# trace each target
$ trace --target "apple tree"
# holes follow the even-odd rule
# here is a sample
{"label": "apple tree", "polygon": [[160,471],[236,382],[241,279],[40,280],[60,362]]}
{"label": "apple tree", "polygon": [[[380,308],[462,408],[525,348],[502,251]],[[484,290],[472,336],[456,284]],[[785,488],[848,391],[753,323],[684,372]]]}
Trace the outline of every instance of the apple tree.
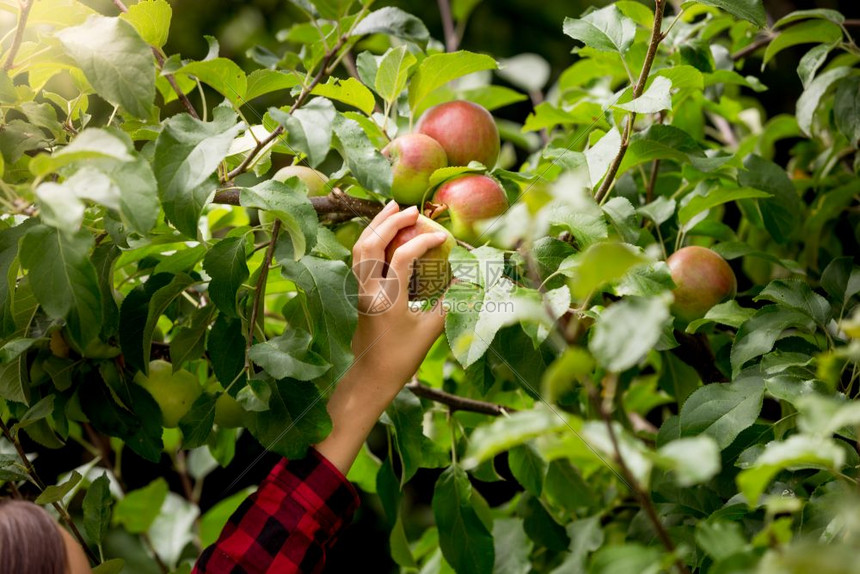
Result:
{"label": "apple tree", "polygon": [[[8,25],[0,55],[0,340],[0,477],[6,494],[30,497],[51,509],[79,538],[100,573],[130,571],[186,572],[248,491],[205,508],[199,505],[206,476],[234,460],[237,437],[248,432],[268,451],[297,458],[331,431],[325,399],[351,364],[350,340],[358,317],[349,246],[396,189],[405,148],[390,142],[415,131],[446,145],[452,127],[425,113],[447,102],[497,116],[485,129],[467,116],[455,124],[477,134],[435,165],[396,199],[422,204],[426,215],[453,230],[445,332],[380,422],[388,446],[362,452],[349,477],[368,496],[379,496],[389,528],[391,557],[403,572],[483,574],[493,572],[856,572],[860,409],[853,402],[860,391],[860,203],[860,54],[850,21],[834,10],[807,10],[770,21],[760,0],[619,1],[559,21],[557,40],[571,47],[570,65],[549,83],[548,64],[532,53],[505,59],[458,49],[458,35],[476,2],[442,2],[446,38],[434,39],[415,15],[367,0],[292,0],[306,18],[280,33],[281,50],[251,49],[249,67],[220,56],[216,39],[200,61],[164,52],[173,11],[166,0],[115,1],[103,13],[75,0],[0,0],[2,22]],[[760,104],[761,73],[783,50],[807,49],[795,68],[802,91],[791,115],[773,115]],[[423,469],[436,469],[431,525],[417,537],[402,489]],[[125,471],[129,457],[164,470],[163,475],[141,486]],[[517,485],[511,500],[491,507],[482,489],[501,479]],[[508,105],[531,102],[520,123],[499,117]],[[63,461],[62,471],[46,475],[44,461]]]}

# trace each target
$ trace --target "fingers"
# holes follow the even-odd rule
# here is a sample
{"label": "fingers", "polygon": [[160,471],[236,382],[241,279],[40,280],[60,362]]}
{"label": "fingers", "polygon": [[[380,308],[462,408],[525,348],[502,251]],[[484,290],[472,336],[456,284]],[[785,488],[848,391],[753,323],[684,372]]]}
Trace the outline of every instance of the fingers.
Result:
{"label": "fingers", "polygon": [[369,260],[383,261],[385,257],[385,249],[400,229],[415,224],[419,214],[417,207],[413,206],[397,213],[392,211],[381,218],[377,216],[360,237],[353,249],[354,263]]}
{"label": "fingers", "polygon": [[[425,233],[411,239],[395,250],[390,265],[391,269],[399,280],[401,294],[406,295],[408,291],[413,264],[420,257],[424,255],[431,249],[440,245],[446,241],[448,234],[444,232]],[[440,269],[446,268],[447,260],[439,265]]]}

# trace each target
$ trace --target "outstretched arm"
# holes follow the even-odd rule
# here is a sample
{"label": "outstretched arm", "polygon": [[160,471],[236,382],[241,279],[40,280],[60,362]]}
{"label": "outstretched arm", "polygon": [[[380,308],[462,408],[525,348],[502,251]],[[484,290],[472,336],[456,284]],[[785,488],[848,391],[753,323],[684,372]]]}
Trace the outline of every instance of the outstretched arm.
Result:
{"label": "outstretched arm", "polygon": [[[260,486],[232,515],[216,543],[204,550],[194,569],[195,574],[219,574],[225,572],[266,573],[320,572],[325,562],[325,556],[344,524],[348,523],[358,503],[357,493],[345,477],[367,436],[381,414],[417,369],[430,347],[442,331],[444,320],[441,305],[428,312],[413,311],[408,305],[408,283],[415,260],[445,240],[445,234],[424,234],[410,240],[395,250],[390,266],[384,265],[385,249],[399,230],[415,223],[418,217],[417,207],[400,211],[396,203],[391,202],[373,220],[356,243],[353,252],[353,268],[359,283],[359,320],[352,342],[355,361],[338,383],[328,402],[328,410],[333,424],[332,432],[302,459],[279,462]],[[382,298],[388,303],[381,306],[373,304]]]}

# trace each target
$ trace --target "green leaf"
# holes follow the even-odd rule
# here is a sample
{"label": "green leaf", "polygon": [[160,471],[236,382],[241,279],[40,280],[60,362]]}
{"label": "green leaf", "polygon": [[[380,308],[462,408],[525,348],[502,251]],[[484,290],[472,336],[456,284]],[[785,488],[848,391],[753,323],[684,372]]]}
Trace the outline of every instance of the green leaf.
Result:
{"label": "green leaf", "polygon": [[834,107],[833,113],[836,125],[840,132],[848,139],[852,146],[857,147],[860,140],[860,77],[854,76],[843,79],[836,84]]}
{"label": "green leaf", "polygon": [[549,79],[551,72],[550,64],[542,56],[532,53],[524,53],[505,59],[500,62],[500,67],[497,73],[500,77],[514,86],[528,93],[542,91]]}
{"label": "green leaf", "polygon": [[524,101],[528,99],[526,95],[506,87],[495,85],[488,85],[462,91],[460,95],[462,99],[470,101],[479,105],[490,111],[516,103]]}
{"label": "green leaf", "polygon": [[695,0],[699,3],[710,6],[720,8],[739,18],[749,21],[761,28],[766,27],[766,14],[761,0]]}
{"label": "green leaf", "polygon": [[589,487],[578,470],[567,459],[556,459],[549,464],[544,483],[544,493],[549,501],[556,503],[571,513],[578,513],[584,508],[592,506],[595,502],[595,495]]}
{"label": "green leaf", "polygon": [[822,19],[827,20],[835,24],[842,24],[845,20],[845,16],[836,10],[826,9],[811,9],[807,10],[799,10],[792,12],[778,20],[773,26],[775,30],[797,21],[807,19]]}
{"label": "green leaf", "polygon": [[295,282],[305,295],[314,338],[311,348],[333,367],[323,375],[321,383],[327,386],[340,379],[352,363],[351,339],[357,323],[357,311],[353,304],[357,291],[357,283],[351,270],[343,261],[332,261],[310,256],[306,256],[298,261],[279,259],[285,277]]}
{"label": "green leaf", "polygon": [[531,570],[530,555],[534,544],[527,536],[524,530],[522,518],[503,518],[494,521],[492,535],[494,542],[495,552],[493,574],[528,574]]}
{"label": "green leaf", "polygon": [[379,62],[374,86],[375,90],[384,100],[390,104],[394,102],[405,87],[409,71],[417,62],[417,58],[407,50],[406,44],[388,50]]}
{"label": "green leaf", "polygon": [[336,111],[330,100],[318,96],[290,114],[278,108],[270,108],[269,113],[273,120],[284,126],[287,132],[287,143],[290,148],[307,156],[308,162],[312,167],[317,167],[325,158],[331,146],[332,134],[332,124],[336,116]]}
{"label": "green leaf", "polygon": [[302,188],[301,182],[296,178],[290,178],[284,183],[273,180],[266,180],[251,188],[242,188],[240,192],[240,203],[243,207],[254,208],[270,212],[281,221],[281,228],[289,235],[291,242],[288,247],[284,242],[279,242],[278,257],[298,260],[312,249],[316,242],[318,224],[316,212]]}
{"label": "green leaf", "polygon": [[88,256],[93,244],[93,236],[87,231],[83,230],[70,235],[46,226],[38,226],[30,229],[21,241],[20,259],[23,267],[27,269],[33,294],[50,317],[66,320],[68,331],[73,340],[82,348],[98,335],[102,319],[101,296],[95,269]]}
{"label": "green leaf", "polygon": [[377,475],[382,464],[380,460],[373,454],[365,443],[362,447],[357,456],[347,475],[347,479],[367,493],[372,494],[377,493],[376,480]]}
{"label": "green leaf", "polygon": [[308,447],[319,442],[331,432],[331,423],[322,396],[316,386],[310,382],[283,379],[266,383],[270,392],[268,402],[269,410],[251,413],[248,428],[253,435],[267,450],[271,450],[289,459],[295,459],[304,457]]}
{"label": "green leaf", "polygon": [[488,425],[481,426],[475,429],[471,436],[466,456],[462,463],[465,468],[472,468],[502,452],[542,435],[571,428],[572,421],[564,414],[546,409],[537,407],[527,411],[519,411],[507,417],[498,418]]}
{"label": "green leaf", "polygon": [[434,445],[428,438],[424,436],[422,422],[424,413],[418,398],[409,391],[403,390],[395,398],[386,410],[383,421],[388,421],[392,425],[397,451],[400,457],[402,468],[400,484],[401,488],[414,476],[418,469],[425,465],[425,450],[428,454]]}
{"label": "green leaf", "polygon": [[837,44],[822,44],[812,48],[803,55],[797,68],[797,72],[804,88],[807,88],[816,75],[821,66],[825,63],[831,51],[835,48]]}
{"label": "green leaf", "polygon": [[161,49],[167,41],[172,15],[172,8],[166,0],[143,0],[127,7],[128,11],[119,16],[131,24],[146,43]]}
{"label": "green leaf", "polygon": [[146,486],[128,493],[125,497],[119,500],[115,507],[113,515],[113,523],[124,527],[129,533],[138,534],[146,532],[159,514],[169,491],[168,485],[164,478],[157,478]]}
{"label": "green leaf", "polygon": [[612,242],[602,242],[591,245],[584,251],[570,256],[559,264],[558,272],[570,278],[569,286],[574,299],[582,301],[594,295],[600,287],[624,277],[632,267],[651,262],[638,248],[628,244]]}
{"label": "green leaf", "polygon": [[374,97],[370,90],[366,87],[358,80],[354,78],[341,79],[330,77],[328,81],[324,84],[319,84],[310,92],[314,95],[318,95],[329,99],[336,100],[357,108],[367,115],[371,115],[374,109],[375,103]]}
{"label": "green leaf", "polygon": [[616,6],[612,5],[592,12],[580,19],[564,18],[563,30],[566,35],[585,44],[589,47],[601,51],[617,52],[624,55],[635,40],[636,26],[633,20],[622,14]]}
{"label": "green leaf", "polygon": [[238,316],[236,301],[238,290],[248,278],[250,274],[247,264],[247,240],[243,237],[228,237],[219,241],[207,252],[203,262],[203,268],[210,277],[209,294],[215,304],[222,313],[232,317]]}
{"label": "green leaf", "polygon": [[733,299],[723,303],[717,304],[709,310],[703,318],[691,322],[686,328],[686,332],[691,333],[695,333],[702,326],[711,323],[716,323],[730,326],[736,329],[749,319],[755,314],[756,310],[742,307]]}
{"label": "green leaf", "polygon": [[122,19],[93,15],[83,24],[60,31],[57,35],[66,51],[83,71],[88,81],[99,94],[112,104],[121,106],[127,111],[138,118],[148,118],[155,96],[155,64],[150,47],[138,34],[132,25]]}
{"label": "green leaf", "polygon": [[824,270],[821,277],[821,285],[836,303],[841,306],[860,291],[860,267],[854,266],[852,258],[847,256],[834,258],[827,266]]}
{"label": "green leaf", "polygon": [[411,81],[409,88],[409,103],[413,113],[420,109],[421,104],[430,93],[451,81],[466,75],[483,70],[492,70],[497,68],[497,63],[491,56],[461,50],[456,52],[430,55],[422,61]]}
{"label": "green leaf", "polygon": [[456,465],[451,465],[437,480],[432,502],[433,511],[439,533],[439,544],[446,561],[460,574],[490,574],[493,570],[495,554],[492,534],[478,516],[472,502],[472,487],[464,470]]}
{"label": "green leaf", "polygon": [[145,284],[137,287],[124,299],[120,309],[120,343],[125,360],[134,369],[147,373],[151,353],[152,337],[159,318],[170,304],[187,288],[195,281],[184,273],[173,275],[164,273],[151,276]]}
{"label": "green leaf", "polygon": [[657,298],[649,298],[629,297],[612,305],[602,312],[598,319],[589,343],[589,349],[601,365],[612,372],[621,372],[637,364],[653,347],[659,339],[663,330],[663,326],[670,317],[668,307],[665,300]]}
{"label": "green leaf", "polygon": [[747,377],[731,383],[713,383],[700,388],[691,394],[682,407],[680,414],[680,428],[681,436],[694,436],[705,435],[713,438],[721,449],[728,447],[742,431],[751,426],[760,414],[764,390],[764,382],[758,377]]}
{"label": "green leaf", "polygon": [[223,315],[219,315],[212,327],[207,340],[206,349],[216,378],[225,386],[233,382],[243,370],[245,361],[244,353],[237,353],[235,349],[240,348],[245,349],[246,339],[243,333],[241,319],[232,319]]}
{"label": "green leaf", "polygon": [[430,38],[429,32],[423,22],[418,18],[396,7],[387,6],[370,13],[358,23],[352,31],[351,36],[361,36],[371,34],[385,34],[424,45]]}
{"label": "green leaf", "polygon": [[249,358],[264,369],[268,374],[277,379],[292,378],[305,381],[313,380],[321,376],[330,369],[331,365],[315,352],[309,350],[311,339],[310,333],[296,329],[292,329],[279,336],[264,342],[253,345],[249,352]]}
{"label": "green leaf", "polygon": [[92,481],[85,495],[82,503],[84,528],[89,538],[98,544],[102,542],[109,529],[111,517],[111,508],[113,504],[113,499],[109,489],[110,481],[105,471],[100,477]]}
{"label": "green leaf", "polygon": [[105,561],[93,568],[93,574],[120,574],[124,569],[126,565],[125,560],[118,558],[110,559]]}
{"label": "green leaf", "polygon": [[13,313],[13,303],[15,292],[15,281],[18,276],[18,253],[21,238],[38,222],[34,219],[27,219],[19,225],[5,229],[0,230],[0,277],[6,280],[0,280],[0,320],[0,336],[5,337],[13,333],[16,329]]}
{"label": "green leaf", "polygon": [[169,118],[164,124],[155,145],[154,170],[158,182],[159,196],[167,218],[179,231],[196,240],[198,221],[202,211],[216,187],[216,179],[212,176],[228,152],[231,144],[241,127],[233,111],[219,106],[213,111],[213,122],[203,122],[183,113]]}
{"label": "green leaf", "polygon": [[200,81],[208,85],[229,100],[234,106],[239,107],[245,103],[248,81],[244,72],[234,61],[221,57],[217,57],[210,60],[191,62],[181,67],[175,74],[187,74],[195,77]]}
{"label": "green leaf", "polygon": [[852,73],[852,68],[846,67],[837,67],[826,72],[815,78],[805,89],[797,101],[796,106],[796,115],[798,124],[802,132],[808,136],[812,136],[812,127],[815,113],[818,108],[820,103],[824,100],[824,96],[838,80],[848,76]]}
{"label": "green leaf", "polygon": [[180,327],[174,331],[169,344],[170,358],[173,365],[181,365],[188,361],[198,359],[204,353],[206,336],[215,311],[214,306],[208,305],[200,308],[193,314],[189,325]]}
{"label": "green leaf", "polygon": [[768,231],[777,242],[786,243],[797,231],[800,226],[803,204],[791,181],[785,171],[779,166],[756,155],[750,155],[744,161],[745,170],[739,172],[738,181],[741,185],[761,190],[770,193],[772,197],[758,201],[765,226]]}
{"label": "green leaf", "polygon": [[673,86],[671,79],[661,76],[656,76],[651,84],[641,96],[629,102],[618,104],[615,107],[632,112],[644,114],[656,113],[665,110],[672,110],[671,90]]}
{"label": "green leaf", "polygon": [[547,464],[535,448],[527,443],[512,448],[509,452],[508,457],[508,463],[512,474],[523,487],[536,496],[540,496],[543,488],[544,478],[547,472]]}
{"label": "green leaf", "polygon": [[771,351],[778,338],[786,329],[796,328],[811,332],[813,325],[812,320],[806,313],[792,309],[786,309],[776,305],[769,305],[761,309],[750,319],[743,324],[738,331],[731,349],[731,360],[733,375],[737,374],[748,361]]}
{"label": "green leaf", "polygon": [[[179,423],[179,427],[182,433],[183,441],[183,448],[192,449],[205,445],[213,427],[216,403],[216,396],[205,392],[200,394],[191,406],[189,411],[183,416]],[[178,365],[173,365],[175,370]]]}
{"label": "green leaf", "polygon": [[600,515],[570,522],[567,527],[567,533],[571,541],[569,552],[560,565],[549,574],[586,574],[586,560],[589,554],[602,546],[604,541],[604,534],[600,522]]}
{"label": "green leaf", "polygon": [[760,496],[771,481],[781,470],[788,469],[794,470],[808,468],[822,469],[834,471],[840,470],[845,463],[845,452],[831,439],[810,437],[802,435],[795,435],[784,441],[768,443],[761,455],[757,458],[753,466],[740,472],[736,478],[739,489],[746,498],[749,506],[754,508],[758,505]]}
{"label": "green leaf", "polygon": [[695,536],[696,542],[707,554],[716,560],[722,560],[743,549],[747,544],[741,525],[736,522],[711,519],[699,522],[696,526],[696,532]]}
{"label": "green leaf", "polygon": [[705,157],[702,148],[699,143],[686,132],[676,127],[668,125],[656,124],[632,136],[627,153],[619,169],[620,174],[631,168],[658,159],[668,159],[682,164],[691,162],[692,160]]}
{"label": "green leaf", "polygon": [[271,70],[265,69],[260,69],[252,71],[247,77],[247,86],[245,94],[245,101],[248,102],[258,97],[277,91],[288,90],[300,84],[302,79],[300,75],[292,71]]}
{"label": "green leaf", "polygon": [[753,300],[757,301],[764,300],[774,302],[786,307],[800,311],[806,314],[822,327],[827,323],[831,316],[831,307],[825,298],[813,291],[809,284],[804,281],[796,279],[777,279],[768,284]]}
{"label": "green leaf", "polygon": [[842,39],[843,33],[839,25],[825,20],[811,20],[794,25],[778,34],[768,45],[763,58],[763,67],[780,52],[792,46],[807,43],[820,43],[829,44],[838,42]]}
{"label": "green leaf", "polygon": [[856,428],[860,423],[860,403],[852,401],[847,401],[812,393],[808,393],[804,396],[798,396],[794,401],[800,414],[798,422],[798,428],[808,435],[828,438],[849,428]]}
{"label": "green leaf", "polygon": [[773,197],[766,191],[748,188],[727,189],[722,187],[714,187],[705,195],[691,194],[688,201],[678,210],[678,217],[679,223],[683,225],[689,222],[697,215],[705,211],[722,204],[743,199],[761,199]]}
{"label": "green leaf", "polygon": [[677,439],[660,447],[655,458],[656,465],[672,473],[677,484],[682,487],[688,487],[706,482],[718,474],[721,468],[720,455],[720,448],[714,439],[708,436],[697,436]]}
{"label": "green leaf", "polygon": [[82,475],[76,471],[72,471],[68,479],[61,484],[49,486],[43,490],[41,494],[36,498],[35,503],[41,505],[51,504],[62,500],[82,479]]}
{"label": "green leaf", "polygon": [[127,145],[121,138],[107,130],[96,128],[87,128],[78,133],[70,143],[51,154],[41,154],[33,159],[30,164],[30,171],[35,175],[43,177],[51,173],[57,172],[63,167],[82,161],[100,159],[111,159],[121,162],[133,161],[134,157]]}
{"label": "green leaf", "polygon": [[654,547],[647,547],[632,543],[620,545],[608,545],[603,547],[594,554],[589,570],[589,574],[616,574],[622,572],[636,572],[653,573],[659,571],[660,551]]}
{"label": "green leaf", "polygon": [[334,122],[334,129],[340,144],[340,151],[350,171],[364,188],[387,197],[390,193],[392,180],[391,163],[376,148],[358,123],[341,115],[336,115]]}

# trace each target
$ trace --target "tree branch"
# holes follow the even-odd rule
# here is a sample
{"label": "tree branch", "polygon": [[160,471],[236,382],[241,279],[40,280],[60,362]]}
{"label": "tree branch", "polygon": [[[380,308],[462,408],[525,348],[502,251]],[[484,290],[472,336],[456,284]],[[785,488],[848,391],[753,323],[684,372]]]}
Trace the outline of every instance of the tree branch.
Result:
{"label": "tree branch", "polygon": [[444,32],[446,49],[447,52],[453,52],[457,50],[459,43],[459,39],[455,28],[449,0],[438,0],[438,4]]}
{"label": "tree branch", "polygon": [[761,48],[767,45],[775,39],[780,34],[768,32],[763,36],[754,41],[750,44],[731,55],[733,61],[738,61],[752,54]]}
{"label": "tree branch", "polygon": [[[287,113],[292,114],[305,102],[314,88],[327,76],[333,72],[333,68],[329,67],[348,39],[348,35],[343,35],[338,40],[336,44],[325,54],[319,71],[308,86],[304,87]],[[239,165],[228,173],[223,181],[230,181],[247,170],[257,156],[262,150],[283,133],[284,127],[280,125],[258,143],[248,154]]]}
{"label": "tree branch", "polygon": [[[172,74],[165,74],[166,79],[189,114],[196,119],[200,119],[193,105],[179,86]],[[165,58],[159,49],[154,46],[150,46],[154,56],[159,65],[159,67],[163,69]],[[122,0],[113,0],[114,5],[123,13],[128,12],[128,9]]]}
{"label": "tree branch", "polygon": [[249,321],[249,329],[248,340],[246,344],[245,362],[246,368],[250,366],[249,352],[253,344],[258,312],[265,295],[266,283],[269,270],[273,260],[274,252],[281,226],[281,221],[277,218],[273,224],[271,232],[271,239],[262,264],[260,270],[253,299],[252,308]]}
{"label": "tree branch", "polygon": [[[634,100],[643,94],[658,48],[664,37],[661,31],[666,0],[656,0],[654,22],[648,49],[644,63],[637,81],[633,89],[632,98]],[[596,202],[600,203],[609,191],[614,181],[629,145],[636,113],[631,111],[626,118],[628,118],[620,149],[613,161],[600,187],[595,195]]]}
{"label": "tree branch", "polygon": [[[31,462],[28,458],[19,440],[13,435],[4,421],[0,417],[0,430],[7,440],[12,443],[28,474],[41,491],[46,490],[46,485],[40,478]],[[80,543],[92,564],[100,564],[98,557],[93,552],[80,532],[65,507],[59,501],[51,503],[76,539]]]}
{"label": "tree branch", "polygon": [[[377,201],[358,198],[348,195],[336,189],[324,196],[310,197],[309,200],[319,215],[327,216],[327,220],[333,223],[344,221],[357,217],[365,217],[372,218],[384,207]],[[230,189],[217,192],[212,203],[231,205],[240,205],[240,190]]]}
{"label": "tree branch", "polygon": [[[606,425],[608,434],[613,448],[614,458],[625,481],[652,524],[658,538],[666,550],[671,554],[676,554],[676,547],[657,513],[650,495],[640,484],[622,456],[619,442],[616,434],[611,416],[604,403],[600,398],[594,385],[588,384],[588,393],[596,409]],[[691,574],[684,562],[676,555],[675,560],[676,567],[681,574]],[[617,375],[611,374],[606,378],[610,378],[617,383]]]}
{"label": "tree branch", "polygon": [[14,60],[22,42],[27,19],[30,11],[35,0],[22,0],[18,22],[13,40],[3,67],[3,71],[9,71],[14,65]]}
{"label": "tree branch", "polygon": [[498,404],[462,397],[437,389],[422,384],[415,378],[404,386],[417,396],[423,398],[447,405],[451,411],[459,410],[479,413],[494,416],[499,416],[511,413],[516,411],[515,409]]}
{"label": "tree branch", "polygon": [[722,372],[715,366],[715,357],[706,336],[699,334],[689,334],[676,330],[674,334],[679,346],[672,349],[672,353],[684,362],[695,369],[704,383],[727,382],[728,380]]}

